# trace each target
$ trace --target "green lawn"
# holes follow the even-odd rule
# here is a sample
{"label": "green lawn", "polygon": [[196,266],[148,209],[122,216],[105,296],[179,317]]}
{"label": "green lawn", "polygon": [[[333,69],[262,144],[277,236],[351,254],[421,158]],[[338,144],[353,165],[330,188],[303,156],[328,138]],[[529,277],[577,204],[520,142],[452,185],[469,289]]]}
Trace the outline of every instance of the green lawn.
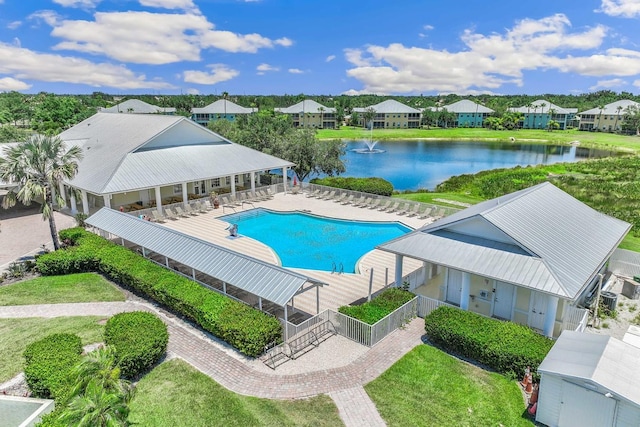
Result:
{"label": "green lawn", "polygon": [[131,404],[130,422],[143,426],[179,426],[183,427],[198,426],[332,426],[343,425],[339,417],[337,409],[328,396],[320,396],[305,400],[279,401],[242,396],[227,390],[205,375],[199,372],[183,361],[176,359],[160,364],[138,382],[136,395]]}
{"label": "green lawn", "polygon": [[523,416],[526,408],[521,391],[516,383],[497,373],[491,373],[459,360],[433,347],[421,344],[410,352],[377,379],[366,385],[365,389],[376,405],[382,417],[390,426],[534,426],[533,422]]}
{"label": "green lawn", "polygon": [[452,201],[470,204],[475,204],[484,200],[482,198],[475,196],[457,193],[435,193],[420,192],[416,193],[405,193],[393,196],[400,198],[423,203],[428,203],[461,209],[465,208],[464,207],[454,204],[447,203],[443,201]]}
{"label": "green lawn", "polygon": [[80,336],[84,345],[103,341],[103,325],[99,324],[100,317],[94,316],[84,317],[35,318],[13,319],[0,319],[0,366],[0,382],[6,381],[13,377],[23,370],[24,361],[23,353],[27,345],[48,335],[56,333],[72,333]]}
{"label": "green lawn", "polygon": [[122,291],[98,274],[92,273],[81,273],[59,276],[53,276],[41,277],[0,287],[0,306],[63,303],[88,302],[119,301],[125,301],[125,296]]}
{"label": "green lawn", "polygon": [[372,133],[362,128],[350,127],[343,127],[339,130],[327,129],[319,129],[317,135],[319,139],[367,139],[371,137],[375,140],[408,139],[462,140],[483,140],[508,142],[512,136],[517,141],[564,144],[578,140],[584,146],[596,146],[604,148],[621,148],[636,151],[640,151],[640,138],[636,136],[625,136],[606,133],[571,130],[550,132],[542,130],[495,131],[481,128],[417,129],[375,129]]}

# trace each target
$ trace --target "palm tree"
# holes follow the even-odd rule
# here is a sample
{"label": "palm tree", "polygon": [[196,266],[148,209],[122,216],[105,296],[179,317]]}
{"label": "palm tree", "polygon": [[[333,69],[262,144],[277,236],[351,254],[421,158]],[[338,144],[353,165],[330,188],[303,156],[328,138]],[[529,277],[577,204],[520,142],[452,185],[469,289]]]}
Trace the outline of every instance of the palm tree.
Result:
{"label": "palm tree", "polygon": [[227,100],[229,96],[228,92],[224,91],[223,93],[222,91],[222,96],[224,108],[224,118],[227,119],[227,113],[226,108],[227,104]]}
{"label": "palm tree", "polygon": [[[541,110],[541,119],[542,119],[544,112],[544,107],[547,105],[545,104],[547,103],[543,102],[539,104],[539,106]],[[541,126],[538,127],[541,128]],[[541,122],[540,123],[541,125]]]}
{"label": "palm tree", "polygon": [[323,128],[323,114],[325,110],[323,106],[318,107],[318,109],[320,113],[321,117],[320,128]]}
{"label": "palm tree", "polygon": [[130,410],[128,406],[133,396],[133,392],[125,395],[105,389],[94,378],[87,383],[85,391],[82,395],[74,397],[60,415],[58,420],[66,424],[81,427],[104,427],[129,426],[128,418]]}
{"label": "palm tree", "polygon": [[74,386],[70,395],[75,396],[83,394],[90,380],[94,380],[102,387],[110,391],[124,393],[131,387],[128,381],[120,379],[120,369],[117,364],[116,354],[114,348],[109,346],[104,346],[92,351],[85,355],[80,363],[73,368],[71,375],[74,380]]}
{"label": "palm tree", "polygon": [[603,105],[599,105],[598,108],[600,110],[598,118],[598,122],[597,129],[600,130],[601,123],[601,119],[603,111],[605,108],[605,106]]}
{"label": "palm tree", "polygon": [[41,211],[44,220],[48,220],[53,245],[55,250],[60,248],[53,211],[53,202],[63,206],[64,201],[58,191],[60,182],[64,180],[70,180],[76,175],[78,167],[78,161],[82,159],[82,150],[76,145],[67,150],[64,142],[58,137],[35,135],[28,140],[4,149],[4,158],[0,158],[0,180],[18,183],[18,191],[12,189],[4,196],[2,207],[6,209],[15,205],[18,200],[26,205],[37,199],[42,199],[42,206]]}
{"label": "palm tree", "polygon": [[623,109],[624,108],[620,105],[616,108],[617,112],[617,113],[614,125],[614,132],[617,132],[617,124],[620,114]]}

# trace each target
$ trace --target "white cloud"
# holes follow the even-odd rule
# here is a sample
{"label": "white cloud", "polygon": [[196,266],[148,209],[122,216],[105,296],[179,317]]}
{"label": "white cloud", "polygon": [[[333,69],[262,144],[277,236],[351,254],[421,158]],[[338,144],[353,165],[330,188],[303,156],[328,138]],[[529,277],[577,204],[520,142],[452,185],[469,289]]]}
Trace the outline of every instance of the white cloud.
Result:
{"label": "white cloud", "polygon": [[288,71],[289,73],[296,74],[303,74],[304,72],[304,71],[297,68],[289,68]]}
{"label": "white cloud", "polygon": [[186,91],[187,94],[192,95],[199,95],[200,93],[200,91],[198,89],[194,88],[188,88]]}
{"label": "white cloud", "polygon": [[423,26],[423,29],[429,31],[434,29],[435,27],[431,25],[427,25],[429,24]]}
{"label": "white cloud", "polygon": [[324,60],[327,62],[329,62],[333,61],[336,57],[336,55],[330,55]]}
{"label": "white cloud", "polygon": [[553,69],[558,71],[598,77],[613,76],[630,76],[640,74],[640,52],[626,49],[612,49],[592,54],[583,53],[600,48],[607,34],[607,27],[597,26],[574,32],[570,31],[571,23],[565,15],[558,14],[537,20],[524,19],[503,34],[492,33],[488,35],[478,34],[469,29],[460,36],[465,47],[457,52],[430,48],[410,47],[395,43],[385,46],[370,45],[360,49],[345,49],[345,58],[355,66],[347,71],[347,75],[360,81],[364,86],[362,91],[369,93],[404,93],[432,91],[465,94],[474,91],[491,91],[508,84],[523,85],[524,71]]}
{"label": "white cloud", "polygon": [[263,73],[266,72],[271,71],[275,71],[273,72],[279,71],[279,68],[277,67],[272,66],[266,63],[262,63],[256,67],[256,70]]}
{"label": "white cloud", "polygon": [[28,16],[28,20],[34,20],[37,22],[44,21],[48,25],[55,26],[59,23],[61,19],[60,15],[56,12],[52,10],[41,10],[35,12]]}
{"label": "white cloud", "polygon": [[609,89],[623,86],[627,84],[627,81],[619,78],[614,78],[616,79],[602,80],[598,81],[597,83],[589,88],[589,90],[594,91],[602,89]]}
{"label": "white cloud", "polygon": [[7,28],[12,30],[16,29],[22,25],[22,21],[11,21],[7,26]]}
{"label": "white cloud", "polygon": [[14,37],[13,41],[13,45],[17,47],[21,47],[21,41],[18,37]]}
{"label": "white cloud", "polygon": [[601,7],[598,11],[606,14],[612,16],[619,16],[628,18],[632,18],[640,15],[640,1],[636,0],[601,0]]}
{"label": "white cloud", "polygon": [[125,67],[105,62],[101,63],[95,63],[81,58],[45,53],[41,53],[0,42],[0,57],[12,59],[8,61],[0,61],[0,74],[10,74],[19,79],[27,79],[51,82],[60,82],[89,85],[95,87],[105,87],[123,89],[165,89],[174,88],[170,84],[160,81],[149,81],[144,74],[137,74]]}
{"label": "white cloud", "polygon": [[53,2],[60,5],[64,7],[81,8],[86,9],[90,8],[94,8],[102,0],[53,0]]}
{"label": "white cloud", "polygon": [[192,0],[139,0],[139,3],[143,6],[170,9],[193,10],[197,9]]}
{"label": "white cloud", "polygon": [[224,64],[212,64],[208,66],[211,70],[210,72],[206,72],[193,70],[184,71],[184,82],[206,85],[211,85],[232,79],[239,75],[239,71],[230,68]]}
{"label": "white cloud", "polygon": [[640,87],[640,79],[637,79],[639,80],[635,80],[633,83],[633,86],[638,87]]}
{"label": "white cloud", "polygon": [[15,79],[11,77],[0,78],[0,91],[18,91],[30,89],[32,85],[26,83],[22,81]]}

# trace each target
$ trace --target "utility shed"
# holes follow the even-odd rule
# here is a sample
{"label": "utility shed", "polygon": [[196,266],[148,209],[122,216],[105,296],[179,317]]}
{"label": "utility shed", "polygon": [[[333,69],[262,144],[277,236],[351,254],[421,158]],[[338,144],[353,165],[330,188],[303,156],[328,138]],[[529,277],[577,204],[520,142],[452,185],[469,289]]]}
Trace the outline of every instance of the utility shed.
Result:
{"label": "utility shed", "polygon": [[609,336],[571,331],[564,331],[538,369],[541,377],[536,421],[552,427],[558,426],[603,427],[640,427],[640,349]]}

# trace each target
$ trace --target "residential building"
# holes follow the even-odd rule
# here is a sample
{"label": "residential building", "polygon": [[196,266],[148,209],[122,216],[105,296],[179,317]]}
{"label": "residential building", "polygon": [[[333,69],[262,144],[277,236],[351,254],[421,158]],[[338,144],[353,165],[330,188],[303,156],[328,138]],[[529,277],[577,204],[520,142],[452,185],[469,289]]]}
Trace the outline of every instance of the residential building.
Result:
{"label": "residential building", "polygon": [[558,336],[570,319],[585,318],[587,311],[582,308],[596,295],[596,288],[601,285],[609,258],[630,229],[630,224],[596,211],[546,181],[535,186],[472,206],[382,245],[377,248],[396,255],[396,283],[402,283],[402,266],[404,257],[422,260],[424,264],[422,279],[414,285],[414,292],[429,298],[458,306],[463,309],[529,326],[548,336]]}
{"label": "residential building", "polygon": [[639,103],[629,100],[621,100],[606,105],[601,108],[597,107],[577,114],[580,119],[579,129],[590,131],[605,131],[612,132],[621,131],[624,119],[624,115],[630,106],[640,107]]}
{"label": "residential building", "polygon": [[295,127],[305,128],[334,129],[337,127],[335,109],[336,108],[326,107],[313,100],[305,100],[289,107],[279,108],[273,109],[277,112],[291,116]]}
{"label": "residential building", "polygon": [[483,127],[484,120],[495,111],[482,105],[469,100],[460,100],[460,101],[440,107],[456,115],[455,127]]}
{"label": "residential building", "polygon": [[192,114],[191,119],[205,127],[210,121],[214,121],[222,119],[234,121],[238,116],[252,114],[258,110],[255,108],[251,108],[243,107],[228,100],[224,99],[220,99],[202,108],[193,108],[191,111]]}
{"label": "residential building", "polygon": [[154,206],[160,211],[164,203],[187,203],[190,198],[206,197],[211,191],[235,193],[238,189],[254,190],[260,173],[277,169],[285,176],[292,163],[232,142],[185,117],[158,115],[98,113],[58,135],[68,146],[77,145],[82,149],[83,155],[74,178],[63,183],[60,190],[74,214],[77,209],[76,200],[76,190],[81,194],[82,212],[87,213],[103,206],[117,208],[121,206],[135,209]]}
{"label": "residential building", "polygon": [[147,103],[137,99],[130,99],[108,108],[100,108],[98,112],[107,113],[120,113],[143,114],[160,114],[171,115],[175,114],[176,110],[175,108],[167,107],[161,107]]}
{"label": "residential building", "polygon": [[551,103],[543,99],[539,99],[528,105],[520,107],[513,107],[508,109],[509,111],[522,113],[524,117],[519,127],[526,129],[548,129],[550,120],[552,120],[558,123],[559,127],[558,129],[563,130],[570,126],[572,118],[575,114],[576,110],[569,110]]}
{"label": "residential building", "polygon": [[421,114],[420,110],[416,109],[394,100],[387,100],[380,103],[367,107],[361,108],[353,108],[353,111],[358,113],[359,117],[359,123],[364,126],[369,124],[365,124],[363,115],[370,109],[375,110],[375,116],[373,120],[373,128],[379,129],[386,128],[392,129],[395,128],[419,128],[420,124]]}

